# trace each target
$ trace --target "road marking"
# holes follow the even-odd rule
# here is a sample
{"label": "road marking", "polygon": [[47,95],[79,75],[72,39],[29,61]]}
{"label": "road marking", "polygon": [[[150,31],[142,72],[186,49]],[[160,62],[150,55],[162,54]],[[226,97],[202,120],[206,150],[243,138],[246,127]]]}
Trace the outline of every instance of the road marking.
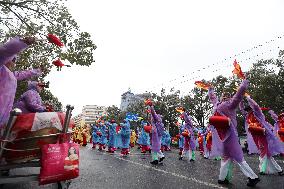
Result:
{"label": "road marking", "polygon": [[124,159],[123,158],[116,156],[112,156],[120,160],[124,161],[137,165],[150,169],[154,169],[153,170],[167,174],[187,180],[191,181],[208,186],[209,187],[224,189],[226,187],[221,187],[221,186],[210,183],[196,179],[196,178],[189,177],[182,175],[176,173],[170,172],[163,170],[150,166],[136,162],[130,160]]}

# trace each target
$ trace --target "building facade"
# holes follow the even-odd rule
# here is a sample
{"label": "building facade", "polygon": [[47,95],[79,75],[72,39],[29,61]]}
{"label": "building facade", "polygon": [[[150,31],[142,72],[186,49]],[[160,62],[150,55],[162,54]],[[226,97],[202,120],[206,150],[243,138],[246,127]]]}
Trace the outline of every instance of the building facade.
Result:
{"label": "building facade", "polygon": [[131,104],[145,99],[145,96],[148,94],[136,94],[132,93],[130,89],[127,89],[129,90],[121,95],[121,99],[120,110],[122,111],[126,111],[128,106]]}
{"label": "building facade", "polygon": [[82,120],[84,123],[85,124],[94,124],[101,116],[106,115],[106,107],[102,106],[92,105],[87,105],[83,107],[82,114]]}

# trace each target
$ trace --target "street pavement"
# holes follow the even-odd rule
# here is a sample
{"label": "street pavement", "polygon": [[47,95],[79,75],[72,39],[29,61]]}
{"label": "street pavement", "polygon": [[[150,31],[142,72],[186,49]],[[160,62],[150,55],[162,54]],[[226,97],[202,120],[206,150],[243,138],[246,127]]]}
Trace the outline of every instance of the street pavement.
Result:
{"label": "street pavement", "polygon": [[[234,163],[232,183],[227,186],[219,185],[217,182],[220,165],[220,161],[205,159],[196,152],[196,161],[192,162],[185,160],[178,160],[178,150],[174,149],[169,152],[165,152],[166,158],[163,163],[156,166],[150,165],[151,158],[150,154],[141,154],[140,151],[135,148],[132,149],[130,155],[127,157],[120,157],[119,152],[112,154],[92,149],[90,146],[80,148],[80,177],[73,180],[70,186],[70,189],[125,189],[129,188],[142,189],[152,188],[167,189],[173,189],[196,188],[204,189],[213,188],[241,188],[239,189],[250,188],[246,186],[247,178],[243,175],[238,166]],[[261,182],[254,188],[261,189],[284,189],[284,176],[272,175],[267,176],[260,176]],[[46,188],[51,189],[57,186],[53,184],[43,186],[39,186],[35,183],[17,184],[9,184],[2,187],[5,189],[11,189],[20,188],[24,189],[33,188],[31,189]],[[248,163],[255,172],[258,173],[258,155],[246,155],[245,158]],[[39,171],[38,169],[25,169],[14,171],[11,174],[28,173],[35,173]],[[282,168],[284,168],[283,158],[277,157],[277,161]]]}

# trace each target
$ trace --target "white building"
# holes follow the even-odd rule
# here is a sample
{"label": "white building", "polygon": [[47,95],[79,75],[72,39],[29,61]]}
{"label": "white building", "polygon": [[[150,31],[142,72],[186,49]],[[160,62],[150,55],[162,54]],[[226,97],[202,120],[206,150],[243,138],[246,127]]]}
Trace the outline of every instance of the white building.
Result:
{"label": "white building", "polygon": [[122,111],[126,111],[127,107],[131,104],[145,99],[146,94],[136,94],[132,93],[130,89],[127,89],[129,90],[121,95],[121,99],[120,110]]}
{"label": "white building", "polygon": [[83,114],[82,117],[82,121],[86,124],[94,124],[98,118],[99,118],[104,115],[106,115],[106,107],[102,106],[92,105],[87,105],[83,107],[82,114]]}

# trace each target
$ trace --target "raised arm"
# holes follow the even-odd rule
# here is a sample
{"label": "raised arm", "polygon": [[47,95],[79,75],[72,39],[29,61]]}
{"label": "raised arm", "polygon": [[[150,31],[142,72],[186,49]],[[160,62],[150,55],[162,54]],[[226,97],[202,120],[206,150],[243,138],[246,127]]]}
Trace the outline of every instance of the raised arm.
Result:
{"label": "raised arm", "polygon": [[183,112],[183,116],[186,123],[190,125],[192,127],[193,127],[192,120],[191,116],[190,116],[185,112]]}
{"label": "raised arm", "polygon": [[249,104],[253,111],[255,115],[256,116],[262,120],[266,121],[265,120],[265,118],[264,114],[263,114],[261,109],[257,103],[252,99],[248,96],[247,99]]}
{"label": "raised arm", "polygon": [[276,113],[272,110],[267,111],[269,112],[273,120],[276,122],[278,121],[278,116],[279,115],[275,114]]}
{"label": "raised arm", "polygon": [[249,85],[249,81],[247,80],[243,80],[243,81],[240,86],[238,90],[234,96],[233,96],[230,104],[230,108],[233,109],[237,108],[237,107],[242,100],[242,98],[245,92]]}
{"label": "raised arm", "polygon": [[244,101],[242,100],[239,105],[239,108],[241,112],[244,116],[247,115],[247,111],[245,111]]}
{"label": "raised arm", "polygon": [[18,37],[14,37],[16,38],[12,38],[11,40],[4,44],[0,46],[0,66],[1,66],[12,60],[15,56],[23,50],[28,47],[28,45]]}
{"label": "raised arm", "polygon": [[211,86],[208,90],[208,95],[210,100],[214,107],[218,104],[218,99],[215,93],[213,88]]}
{"label": "raised arm", "polygon": [[155,122],[161,122],[160,117],[157,115],[153,106],[150,106],[151,114]]}
{"label": "raised arm", "polygon": [[41,75],[42,73],[40,69],[31,69],[33,70],[17,71],[14,72],[14,76],[15,76],[17,80],[24,80],[29,79],[33,77],[37,77]]}

